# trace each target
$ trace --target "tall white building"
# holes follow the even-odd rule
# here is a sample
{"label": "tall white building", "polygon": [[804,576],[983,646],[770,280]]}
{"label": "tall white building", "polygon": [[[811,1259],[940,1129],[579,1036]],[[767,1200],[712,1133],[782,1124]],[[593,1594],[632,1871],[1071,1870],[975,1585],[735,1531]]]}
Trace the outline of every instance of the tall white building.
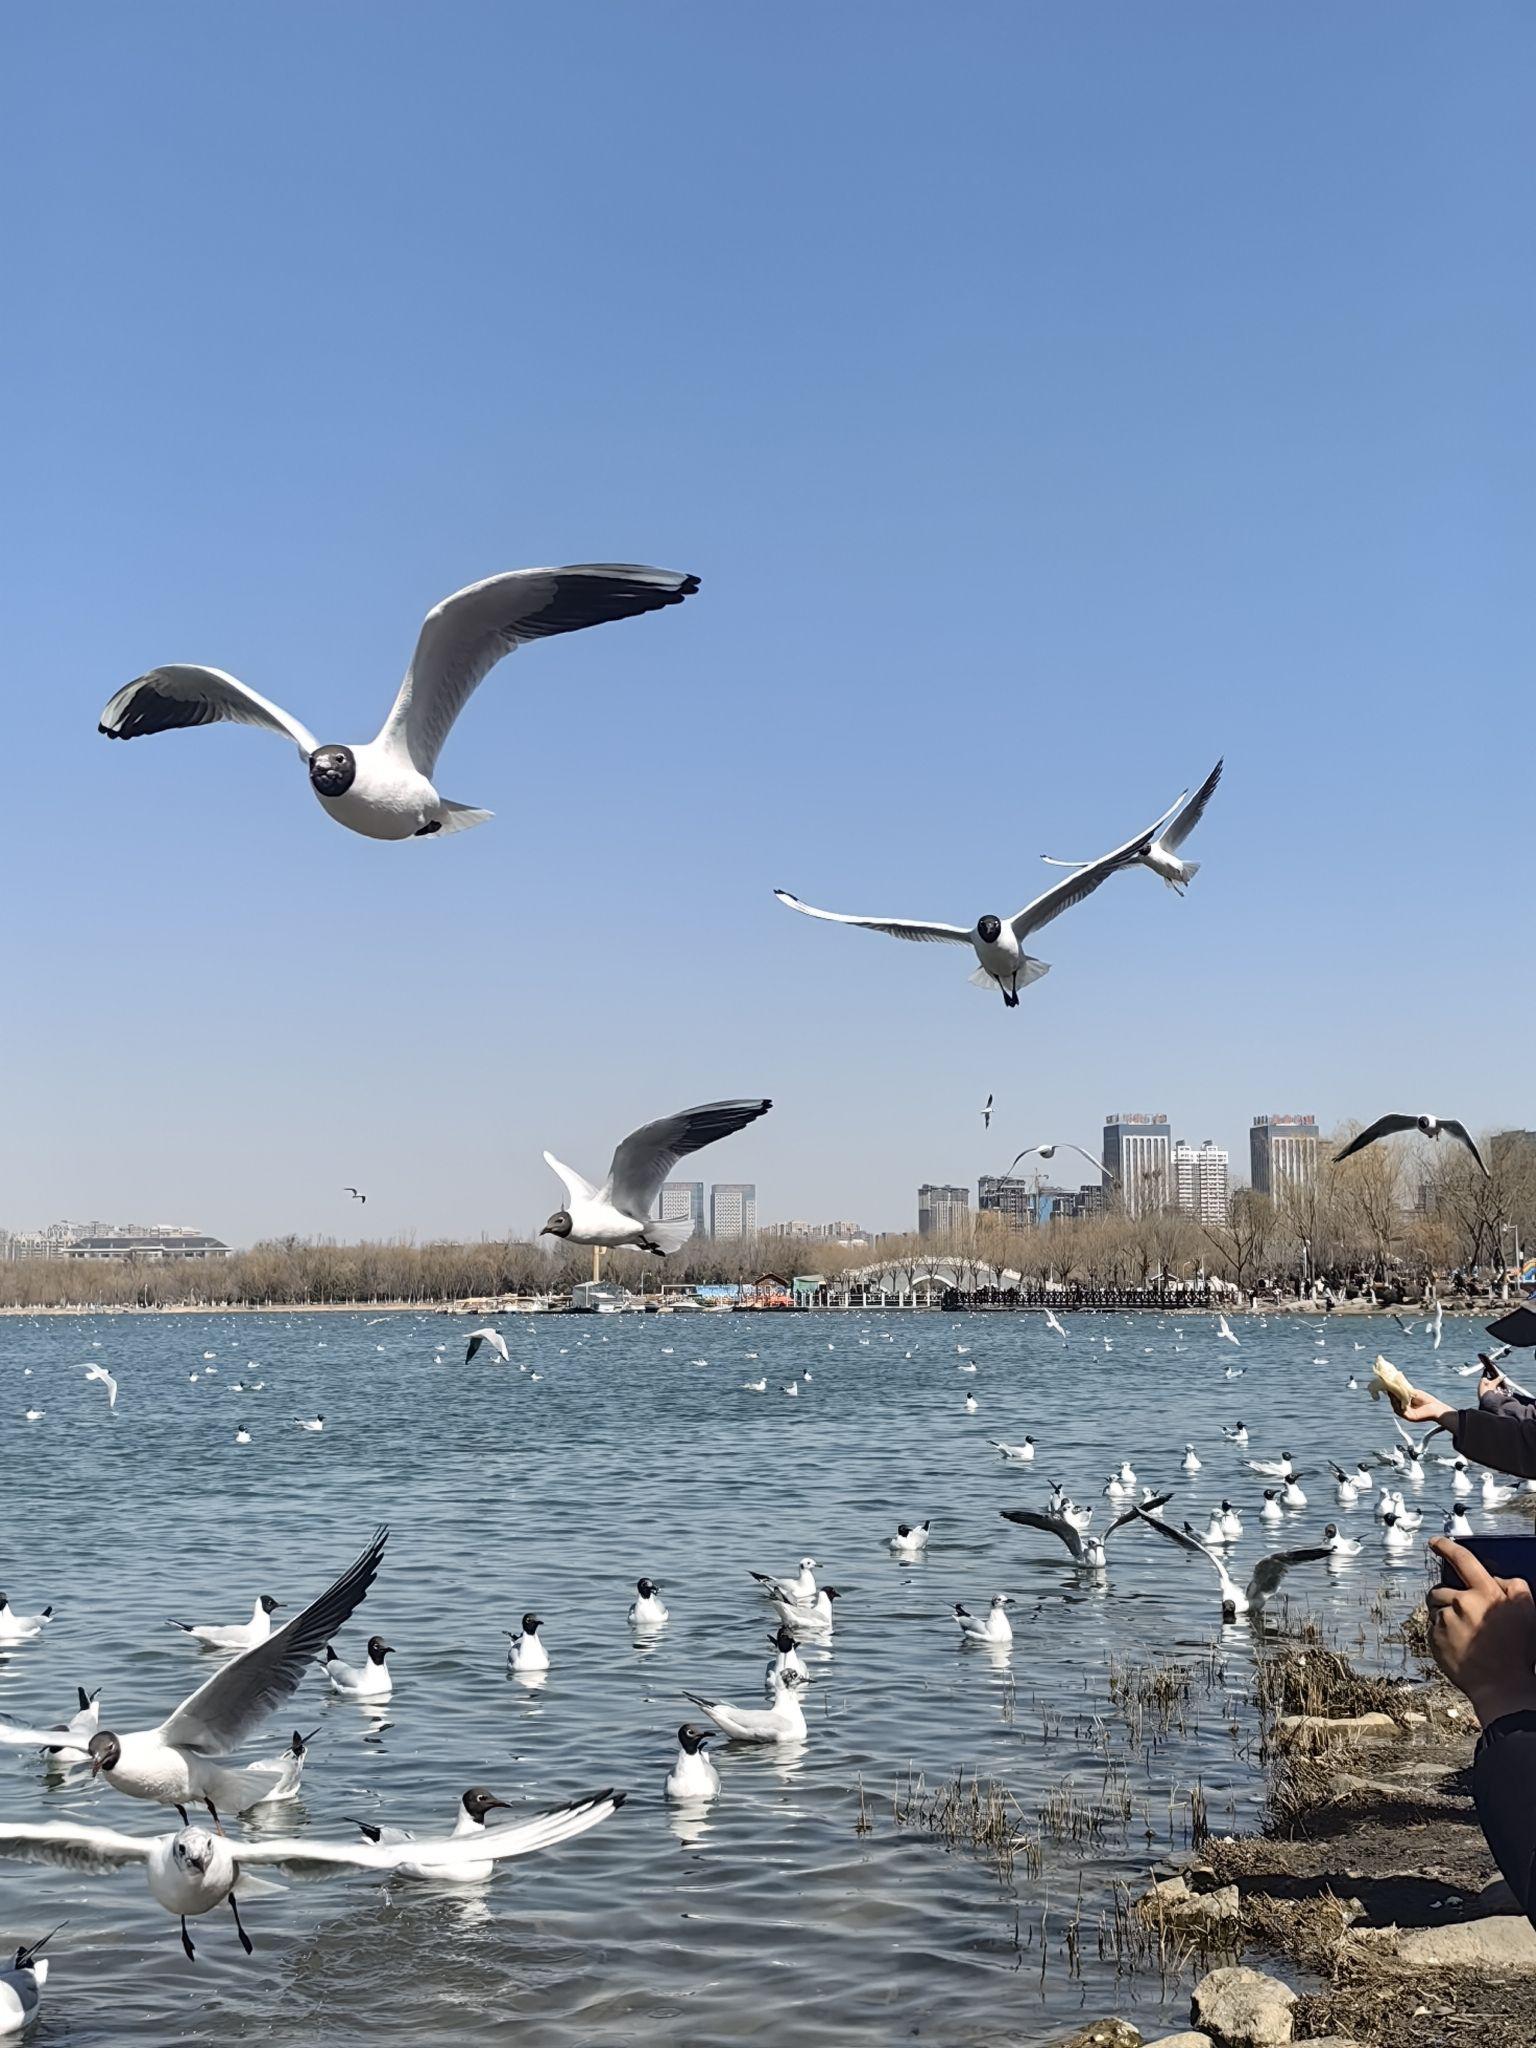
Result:
{"label": "tall white building", "polygon": [[1251,1183],[1256,1193],[1277,1198],[1285,1181],[1300,1186],[1310,1185],[1316,1177],[1320,1143],[1319,1129],[1314,1115],[1289,1113],[1255,1116],[1250,1130]]}
{"label": "tall white building", "polygon": [[1203,1224],[1215,1225],[1227,1222],[1230,1194],[1229,1153],[1207,1138],[1198,1149],[1182,1140],[1175,1144],[1172,1155],[1174,1205]]}
{"label": "tall white building", "polygon": [[1107,1115],[1105,1119],[1102,1156],[1106,1177],[1106,1191],[1117,1195],[1127,1214],[1134,1216],[1165,1207],[1172,1197],[1171,1164],[1171,1135],[1166,1114],[1133,1112]]}
{"label": "tall white building", "polygon": [[705,1184],[701,1182],[668,1181],[661,1187],[656,1209],[657,1221],[690,1221],[693,1236],[697,1238],[705,1235]]}
{"label": "tall white building", "polygon": [[739,1241],[756,1235],[756,1184],[738,1184],[714,1184],[711,1189],[710,1209],[712,1237],[717,1241]]}

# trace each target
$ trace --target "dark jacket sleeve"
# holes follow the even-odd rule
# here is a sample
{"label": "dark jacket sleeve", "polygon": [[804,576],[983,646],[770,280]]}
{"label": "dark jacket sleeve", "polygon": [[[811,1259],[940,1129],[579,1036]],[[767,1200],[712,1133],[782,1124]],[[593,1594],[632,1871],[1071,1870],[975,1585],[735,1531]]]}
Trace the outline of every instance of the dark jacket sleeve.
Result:
{"label": "dark jacket sleeve", "polygon": [[1515,1477],[1536,1479],[1536,1420],[1486,1413],[1477,1407],[1457,1412],[1445,1426],[1457,1450],[1468,1460]]}
{"label": "dark jacket sleeve", "polygon": [[1501,1871],[1529,1920],[1536,1925],[1536,1712],[1526,1711],[1506,1716],[1490,1724],[1480,1739],[1473,1766],[1473,1791],[1480,1824]]}

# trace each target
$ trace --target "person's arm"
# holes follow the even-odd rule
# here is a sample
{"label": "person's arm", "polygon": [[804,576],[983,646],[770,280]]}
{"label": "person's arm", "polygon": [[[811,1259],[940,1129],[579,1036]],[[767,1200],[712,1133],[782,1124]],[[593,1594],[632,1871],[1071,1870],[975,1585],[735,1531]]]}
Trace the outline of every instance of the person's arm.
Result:
{"label": "person's arm", "polygon": [[1457,1411],[1436,1398],[1418,1390],[1403,1412],[1408,1422],[1433,1423],[1446,1430],[1456,1448],[1468,1460],[1517,1478],[1536,1478],[1536,1421],[1530,1413],[1511,1415],[1490,1413],[1478,1408]]}
{"label": "person's arm", "polygon": [[1483,1731],[1474,1761],[1473,1790],[1480,1823],[1494,1857],[1526,1915],[1536,1925],[1536,1603],[1526,1580],[1493,1578],[1472,1552],[1444,1538],[1430,1545],[1455,1571],[1462,1585],[1436,1587],[1428,1594],[1430,1648],[1441,1670],[1470,1700]]}

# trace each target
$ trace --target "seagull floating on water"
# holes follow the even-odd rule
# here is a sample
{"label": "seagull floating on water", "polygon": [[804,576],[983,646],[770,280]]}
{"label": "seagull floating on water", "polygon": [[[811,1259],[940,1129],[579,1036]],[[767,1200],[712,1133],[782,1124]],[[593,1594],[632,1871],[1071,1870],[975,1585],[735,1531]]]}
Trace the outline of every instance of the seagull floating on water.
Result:
{"label": "seagull floating on water", "polygon": [[55,1928],[51,1933],[17,1948],[10,1968],[0,1969],[0,2035],[22,2033],[37,2016],[49,1971],[49,1961],[40,1951],[59,1929]]}
{"label": "seagull floating on water", "polygon": [[660,1590],[654,1580],[642,1578],[637,1581],[637,1596],[628,1609],[627,1622],[633,1628],[646,1629],[660,1626],[669,1619],[669,1611],[658,1595]]}
{"label": "seagull floating on water", "polygon": [[271,1633],[270,1615],[281,1606],[272,1596],[264,1594],[256,1598],[250,1620],[244,1624],[229,1626],[188,1624],[172,1619],[169,1625],[189,1635],[206,1648],[227,1653],[242,1652],[266,1641]]}
{"label": "seagull floating on water", "polygon": [[663,1221],[650,1216],[662,1187],[681,1159],[744,1128],[773,1108],[769,1098],[714,1102],[689,1108],[641,1127],[623,1139],[615,1150],[606,1181],[598,1188],[546,1151],[542,1157],[565,1185],[568,1205],[552,1214],[540,1231],[576,1244],[610,1247],[632,1246],[663,1257],[679,1249],[691,1239],[694,1225],[686,1218]]}
{"label": "seagull floating on water", "polygon": [[1006,1613],[1007,1606],[1014,1604],[1011,1596],[998,1594],[992,1597],[987,1615],[983,1618],[974,1617],[963,1605],[957,1603],[952,1610],[959,1628],[962,1642],[998,1645],[1012,1643],[1013,1632]]}
{"label": "seagull floating on water", "polygon": [[664,1794],[671,1801],[704,1803],[713,1800],[720,1791],[719,1774],[705,1752],[710,1738],[709,1732],[686,1722],[678,1730],[678,1755],[665,1781]]}
{"label": "seagull floating on water", "polygon": [[910,1557],[918,1555],[926,1548],[930,1526],[928,1520],[915,1527],[904,1523],[899,1524],[897,1531],[889,1540],[889,1546],[896,1554]]}
{"label": "seagull floating on water", "polygon": [[991,1447],[997,1450],[1004,1459],[1009,1462],[1028,1463],[1034,1460],[1036,1453],[1035,1439],[1027,1435],[1022,1443],[1012,1445],[996,1440],[989,1440]]}
{"label": "seagull floating on water", "polygon": [[368,1639],[363,1665],[353,1666],[340,1659],[328,1643],[324,1653],[324,1670],[332,1691],[345,1698],[363,1702],[382,1703],[392,1697],[393,1679],[385,1661],[394,1649],[383,1637],[375,1635]]}
{"label": "seagull floating on water", "polygon": [[772,1704],[766,1709],[743,1708],[724,1701],[712,1701],[690,1693],[684,1695],[704,1713],[727,1738],[734,1741],[780,1744],[804,1739],[807,1730],[799,1695],[805,1681],[800,1673],[790,1668],[775,1678]]}
{"label": "seagull floating on water", "polygon": [[529,1673],[547,1671],[550,1661],[547,1649],[539,1634],[542,1623],[539,1615],[529,1612],[523,1615],[521,1632],[509,1635],[508,1665],[515,1672]]}
{"label": "seagull floating on water", "polygon": [[527,642],[677,605],[699,588],[697,577],[640,565],[582,564],[565,567],[516,570],[464,587],[434,607],[422,625],[414,655],[387,719],[372,742],[322,745],[297,719],[223,670],[176,663],[149,670],[115,694],[101,714],[99,731],[122,740],[224,720],[256,727],[292,741],[305,761],[311,786],[329,817],[366,837],[391,841],[456,832],[483,823],[492,813],[441,798],[433,782],[439,753],[470,694],[500,660]]}

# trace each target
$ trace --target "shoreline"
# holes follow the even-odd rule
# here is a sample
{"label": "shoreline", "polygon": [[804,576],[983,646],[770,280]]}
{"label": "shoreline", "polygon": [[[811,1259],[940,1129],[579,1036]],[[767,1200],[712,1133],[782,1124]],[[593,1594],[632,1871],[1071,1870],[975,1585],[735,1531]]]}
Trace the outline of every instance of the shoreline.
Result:
{"label": "shoreline", "polygon": [[[527,1316],[585,1314],[564,1304],[531,1309],[494,1297],[456,1297],[417,1301],[387,1300],[172,1303],[158,1304],[0,1304],[0,1317],[185,1315],[412,1314]],[[1249,1309],[1210,1306],[1066,1304],[1059,1313],[1076,1316],[1131,1315],[1189,1318],[1223,1315],[1237,1321],[1284,1316],[1326,1321],[1390,1315],[1393,1307],[1361,1301],[1336,1304],[1332,1311],[1309,1301],[1286,1301]],[[980,1304],[969,1308],[949,1309],[910,1302],[878,1304],[821,1304],[811,1308],[777,1309],[691,1306],[679,1312],[689,1315],[736,1313],[750,1314],[943,1315],[1041,1315],[1041,1305]],[[1506,1311],[1512,1304],[1495,1300],[1446,1306],[1452,1316],[1480,1319]],[[1397,1304],[1416,1321],[1424,1313],[1417,1304]],[[655,1315],[659,1310],[648,1305],[621,1313]]]}

